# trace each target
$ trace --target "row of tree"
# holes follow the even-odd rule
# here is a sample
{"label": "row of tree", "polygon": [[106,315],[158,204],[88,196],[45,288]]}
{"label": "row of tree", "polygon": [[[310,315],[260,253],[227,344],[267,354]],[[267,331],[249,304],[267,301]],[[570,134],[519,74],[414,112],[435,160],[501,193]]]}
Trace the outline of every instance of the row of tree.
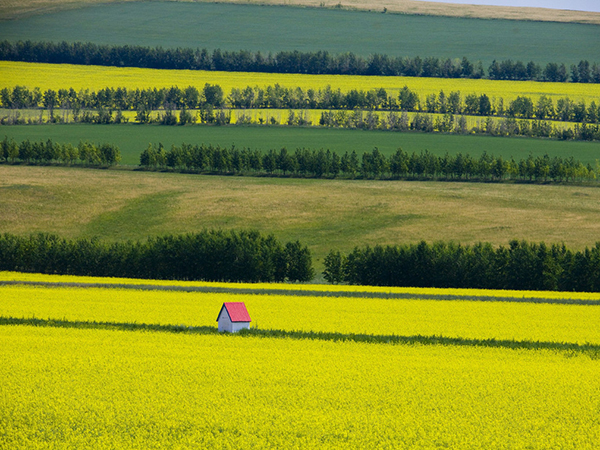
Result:
{"label": "row of tree", "polygon": [[376,148],[359,156],[355,151],[345,153],[341,156],[334,151],[299,148],[290,153],[285,147],[278,151],[273,149],[266,152],[244,148],[231,148],[208,145],[193,145],[184,143],[180,146],[173,146],[167,151],[161,143],[157,146],[150,144],[140,157],[140,166],[147,169],[162,169],[198,173],[269,175],[307,177],[390,179],[406,178],[485,181],[519,180],[540,182],[589,181],[596,179],[597,170],[576,160],[572,156],[568,158],[543,156],[530,157],[517,161],[484,153],[478,158],[465,154],[437,156],[427,151],[408,153],[400,149],[388,157]]}
{"label": "row of tree", "polygon": [[[583,140],[587,141],[600,140],[600,124],[587,124],[561,125],[544,120],[517,119],[510,117],[496,119],[489,117],[469,125],[467,117],[448,113],[441,115],[417,113],[410,118],[406,111],[399,113],[395,111],[383,112],[356,110],[352,111],[338,110],[322,111],[317,125],[322,126],[356,129],[404,132],[411,131],[432,133],[436,132],[460,134],[475,134],[502,137],[511,136],[550,138],[562,140]],[[210,106],[195,112],[183,109],[178,112],[167,110],[153,114],[148,111],[141,111],[136,114],[135,122],[143,124],[182,125],[197,123],[220,125],[230,125],[234,119],[236,125],[270,125],[311,126],[313,123],[308,110],[289,110],[287,117],[282,121],[281,114],[277,112],[277,117],[268,113],[255,115],[243,110],[214,109]],[[111,110],[101,109],[95,112],[87,111],[72,119],[78,123],[95,124],[121,124],[130,121],[120,110],[115,113]],[[44,121],[43,114],[36,118],[24,118],[18,111],[0,118],[0,124],[5,125],[56,123],[69,123],[68,114],[63,111],[61,115],[55,114]]]}
{"label": "row of tree", "polygon": [[150,238],[145,241],[105,242],[95,239],[82,239],[69,240],[50,234],[37,234],[28,236],[0,235],[0,270],[54,274],[90,276],[239,282],[310,281],[314,275],[310,251],[298,242],[281,243],[271,235],[265,236],[256,231],[240,231],[205,230],[197,233],[182,235],[168,235]]}
{"label": "row of tree", "polygon": [[201,89],[192,86],[182,89],[175,86],[168,88],[129,89],[125,88],[105,88],[98,91],[65,89],[43,91],[39,88],[29,89],[23,86],[16,86],[11,89],[6,87],[0,90],[0,107],[11,109],[37,108],[42,107],[48,110],[51,117],[54,110],[59,108],[73,111],[76,121],[82,110],[137,111],[141,122],[150,111],[161,109],[167,111],[182,110],[230,108],[239,109],[288,109],[383,110],[488,116],[500,116],[544,120],[555,120],[584,123],[600,123],[600,105],[593,101],[588,105],[583,100],[575,102],[567,97],[557,99],[555,104],[553,99],[544,95],[535,100],[527,96],[518,96],[515,100],[505,102],[503,98],[491,98],[486,94],[468,94],[463,97],[459,91],[433,93],[421,98],[418,93],[404,86],[397,96],[389,94],[385,89],[359,90],[354,89],[347,92],[333,89],[329,86],[318,90],[285,87],[278,84],[264,88],[258,86],[242,88],[233,88],[226,98],[220,85],[207,84]]}
{"label": "row of tree", "polygon": [[94,166],[108,167],[118,164],[121,159],[120,149],[115,145],[108,143],[96,144],[81,140],[78,145],[56,143],[49,139],[45,141],[32,142],[28,139],[18,143],[12,138],[5,137],[0,143],[0,162],[24,162],[30,164],[48,164],[55,163],[68,165],[79,164]]}
{"label": "row of tree", "polygon": [[[395,153],[388,157],[375,148],[359,157],[356,151],[346,152],[341,156],[336,151],[298,148],[292,153],[284,147],[277,151],[272,149],[264,153],[256,149],[184,144],[166,150],[161,142],[157,146],[150,144],[140,155],[140,166],[145,169],[168,170],[197,173],[264,175],[307,177],[389,179],[409,178],[459,180],[521,180],[543,182],[591,181],[596,179],[598,169],[571,158],[542,156],[530,157],[517,161],[483,153],[479,158],[461,154],[438,156],[427,151],[408,153],[399,148]],[[107,143],[97,145],[81,140],[78,145],[56,143],[51,140],[35,142],[25,140],[19,143],[6,136],[0,143],[0,163],[57,164],[73,165],[78,164],[107,167],[120,163],[121,155],[117,146]]]}
{"label": "row of tree", "polygon": [[[271,235],[264,236],[256,231],[239,231],[206,230],[193,234],[152,237],[145,241],[109,242],[85,238],[69,240],[50,234],[37,234],[26,236],[7,234],[0,235],[0,270],[70,275],[240,282],[281,282],[310,281],[314,276],[310,251],[298,241],[282,244]],[[323,275],[328,282],[367,285],[418,287],[581,291],[600,292],[600,243],[581,251],[573,251],[562,245],[548,245],[513,240],[506,246],[494,247],[488,243],[469,245],[442,242],[356,248],[347,255],[332,250],[325,259]]]}
{"label": "row of tree", "polygon": [[324,260],[324,277],[329,282],[365,285],[449,288],[465,288],[574,291],[600,292],[600,243],[581,251],[573,251],[562,245],[548,245],[514,240],[507,246],[493,247],[489,242],[466,246],[450,242],[426,243],[356,248],[347,255],[332,250]]}
{"label": "row of tree", "polygon": [[[326,51],[307,52],[285,51],[265,55],[244,50],[230,51],[184,48],[167,49],[125,45],[99,45],[91,43],[43,42],[22,41],[14,42],[0,41],[0,60],[111,66],[139,67],[146,68],[233,71],[255,72],[398,76],[459,78],[483,78],[486,74],[481,62],[473,63],[466,58],[457,59],[430,57],[396,57],[380,54],[373,54],[366,58],[352,53],[331,54]],[[532,61],[526,64],[520,61],[506,60],[492,63],[487,71],[491,79],[532,80],[560,82],[600,82],[600,66],[585,60],[570,67],[570,73],[565,64],[549,63],[544,67]]]}
{"label": "row of tree", "polygon": [[596,83],[600,82],[600,67],[596,64],[590,65],[589,61],[585,60],[581,60],[577,65],[571,64],[569,73],[565,64],[549,63],[543,68],[531,60],[527,65],[520,61],[513,62],[511,59],[499,62],[494,60],[488,69],[488,75],[490,79],[501,80],[527,80],[538,81],[565,82],[569,81],[577,83]]}
{"label": "row of tree", "polygon": [[[478,121],[470,127],[465,116],[456,116],[450,113],[442,115],[433,115],[425,113],[417,113],[410,118],[406,112],[398,113],[393,111],[383,114],[379,114],[370,110],[366,112],[359,110],[350,112],[338,111],[322,111],[319,122],[321,126],[371,130],[396,131],[402,132],[415,131],[430,133],[436,132],[460,134],[480,134],[492,136],[516,136],[553,138],[563,140],[583,140],[587,141],[600,140],[600,124],[576,124],[572,126],[557,126],[548,121],[507,118],[494,119],[490,117]],[[287,125],[312,125],[306,118],[306,114],[298,114],[290,109]],[[242,124],[254,123],[245,116],[245,120],[236,122]]]}

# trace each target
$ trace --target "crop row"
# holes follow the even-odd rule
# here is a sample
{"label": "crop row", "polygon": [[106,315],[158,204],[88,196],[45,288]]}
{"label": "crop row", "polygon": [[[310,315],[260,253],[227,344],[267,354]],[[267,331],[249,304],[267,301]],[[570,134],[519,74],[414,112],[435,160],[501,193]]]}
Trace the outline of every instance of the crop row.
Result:
{"label": "crop row", "polygon": [[0,271],[0,285],[45,285],[53,287],[72,287],[124,289],[138,289],[148,291],[158,290],[228,294],[283,295],[301,296],[305,298],[307,291],[313,297],[387,298],[444,299],[479,301],[494,301],[495,299],[505,301],[543,303],[553,303],[592,304],[600,302],[600,294],[587,292],[538,291],[442,288],[428,288],[326,284],[249,283],[239,282],[234,283],[197,281],[167,280],[153,280],[129,278],[103,277],[96,277]]}
{"label": "crop row", "polygon": [[[317,333],[337,333],[339,337],[347,336],[414,337],[436,336],[466,341],[464,345],[485,346],[484,341],[494,340],[505,342],[497,347],[509,347],[508,341],[515,342],[600,345],[600,332],[595,325],[600,318],[600,309],[598,305],[521,302],[500,302],[426,299],[389,299],[366,297],[301,296],[264,294],[260,289],[248,294],[188,292],[161,290],[113,289],[49,286],[0,286],[3,301],[0,305],[0,317],[21,319],[64,320],[67,327],[93,328],[93,323],[113,324],[115,328],[127,329],[127,324],[145,324],[149,330],[152,325],[167,327],[177,325],[184,331],[200,334],[214,332],[216,328],[216,317],[223,302],[240,301],[245,303],[252,319],[251,327],[266,332],[278,330],[286,333],[299,332],[298,336],[290,334],[288,338],[306,339],[308,333],[315,333],[314,340],[336,340],[335,336],[318,338]],[[556,294],[561,298],[568,298],[571,293]],[[504,295],[503,291],[494,291],[494,295]],[[53,326],[40,322],[38,326]]]}

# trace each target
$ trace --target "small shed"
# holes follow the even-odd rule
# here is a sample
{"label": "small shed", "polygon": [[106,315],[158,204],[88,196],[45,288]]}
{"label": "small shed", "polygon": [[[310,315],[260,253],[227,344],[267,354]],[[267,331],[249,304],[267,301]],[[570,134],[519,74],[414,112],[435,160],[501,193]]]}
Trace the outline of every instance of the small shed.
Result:
{"label": "small shed", "polygon": [[249,329],[250,325],[251,319],[244,303],[242,302],[224,302],[217,318],[219,332],[227,332],[234,333],[242,329]]}

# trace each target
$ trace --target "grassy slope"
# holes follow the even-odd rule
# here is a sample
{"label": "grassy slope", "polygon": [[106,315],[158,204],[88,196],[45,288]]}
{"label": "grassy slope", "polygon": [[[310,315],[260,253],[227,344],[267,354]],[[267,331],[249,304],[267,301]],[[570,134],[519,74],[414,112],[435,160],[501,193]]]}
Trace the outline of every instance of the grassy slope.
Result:
{"label": "grassy slope", "polygon": [[[600,13],[541,8],[493,6],[453,4],[414,0],[345,0],[341,1],[337,0],[221,0],[221,3],[232,3],[310,7],[340,8],[381,12],[385,8],[392,13],[492,19],[498,18],[516,20],[563,22],[588,23],[600,24]],[[128,2],[135,2],[140,0],[0,0],[0,17],[9,19],[38,14],[78,8],[99,3]],[[179,2],[202,2],[208,0],[171,0]]]}
{"label": "grassy slope", "polygon": [[458,58],[467,57],[472,61],[482,60],[486,67],[495,59],[532,60],[542,63],[554,61],[572,64],[582,59],[597,60],[597,25],[474,19],[431,16],[397,15],[313,8],[285,8],[266,6],[176,2],[129,2],[98,5],[0,22],[0,34],[3,39],[18,40],[88,41],[111,44],[132,44],[171,47],[203,47],[233,50],[245,49],[264,52],[296,49],[304,51],[325,50],[336,53],[350,51],[363,55],[378,53],[402,56],[431,56]]}
{"label": "grassy slope", "polygon": [[322,268],[322,258],[332,247],[348,251],[357,245],[446,240],[468,243],[484,241],[505,245],[512,238],[549,242],[564,242],[571,248],[582,248],[600,240],[600,189],[592,187],[456,183],[314,180],[206,176],[46,167],[0,166],[0,232],[27,233],[40,231],[58,233],[67,237],[96,236],[112,240],[135,239],[157,234],[191,232],[208,226],[239,229],[255,228],[286,240],[298,239],[310,246],[316,259],[317,269]]}
{"label": "grassy slope", "polygon": [[594,165],[600,154],[600,142],[570,142],[541,139],[517,138],[497,138],[485,136],[468,136],[416,133],[403,133],[338,129],[294,127],[229,126],[225,127],[200,125],[180,127],[174,127],[153,125],[143,126],[133,124],[123,125],[71,125],[0,126],[0,140],[5,136],[20,141],[27,139],[34,141],[50,139],[56,142],[77,144],[81,139],[98,143],[109,142],[118,145],[122,154],[122,164],[139,165],[139,156],[149,143],[163,143],[166,148],[183,143],[220,145],[230,147],[233,143],[238,147],[246,147],[265,151],[285,147],[292,151],[297,148],[328,149],[341,153],[354,150],[359,154],[377,147],[388,156],[400,147],[409,152],[428,150],[436,155],[463,153],[479,156],[484,152],[509,158],[513,156],[516,160],[527,158],[529,154],[536,156],[547,153],[551,156],[574,157],[582,162]]}

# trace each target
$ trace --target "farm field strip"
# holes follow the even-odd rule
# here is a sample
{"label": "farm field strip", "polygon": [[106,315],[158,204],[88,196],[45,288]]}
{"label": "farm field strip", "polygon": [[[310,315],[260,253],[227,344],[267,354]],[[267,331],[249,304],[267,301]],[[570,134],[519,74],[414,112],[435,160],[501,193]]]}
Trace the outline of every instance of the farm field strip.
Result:
{"label": "farm field strip", "polygon": [[[311,124],[307,126],[322,127],[319,123],[323,112],[333,112],[339,114],[344,114],[348,118],[352,118],[353,110],[317,109],[294,109],[254,108],[246,109],[224,108],[224,112],[230,115],[230,125],[245,125],[268,126],[273,125],[270,121],[275,120],[275,125],[282,125],[287,126],[291,110],[298,117],[302,117]],[[15,110],[0,108],[0,118],[20,119],[30,125],[40,125],[47,124],[50,118],[47,110],[42,108],[34,109],[23,109]],[[470,129],[476,126],[483,130],[488,116],[482,116],[455,114],[453,118],[464,117],[466,121],[466,128]],[[73,121],[72,110],[64,110],[60,109],[54,111],[54,117],[58,116],[65,124],[82,123]],[[407,112],[408,119],[412,122],[417,115],[427,115],[434,121],[444,119],[444,114],[424,112]],[[380,121],[388,120],[391,113],[401,117],[402,111],[377,110],[372,112]],[[560,129],[572,128],[577,122],[560,121],[549,119],[545,121]],[[129,123],[136,123],[137,112],[132,110],[121,111],[122,116]],[[150,113],[150,121],[159,122],[165,113],[164,109]],[[196,119],[198,125],[201,121],[200,115],[201,109],[189,111]],[[525,122],[532,123],[537,119],[530,119],[514,118],[517,123]],[[490,116],[495,123],[499,123],[507,116]],[[181,111],[176,109],[171,112],[178,117]],[[362,111],[364,120],[370,111]],[[84,110],[92,114],[96,114],[97,110]],[[246,123],[249,117],[252,124]],[[341,126],[332,128],[346,128]]]}
{"label": "farm field strip", "polygon": [[567,357],[554,351],[412,345],[392,346],[344,342],[182,334],[1,326],[0,369],[2,400],[0,416],[3,431],[0,443],[9,448],[21,449],[52,445],[57,448],[163,448],[181,446],[208,448],[289,448],[291,444],[304,448],[431,448],[432,442],[458,449],[511,448],[537,448],[592,449],[600,437],[598,421],[597,361],[586,357]]}
{"label": "farm field strip", "polygon": [[194,327],[215,327],[216,316],[222,303],[228,301],[244,301],[250,311],[254,327],[262,331],[279,330],[290,332],[413,337],[418,336],[437,336],[445,338],[473,340],[500,340],[587,345],[600,345],[600,331],[596,325],[600,319],[600,307],[596,305],[576,305],[471,301],[451,301],[280,295],[214,293],[90,288],[22,286],[1,286],[0,316],[4,319],[43,319],[73,322],[103,322],[117,324],[141,324]]}
{"label": "farm field strip", "polygon": [[[335,2],[328,3],[331,8],[297,8],[270,6],[218,4],[191,2],[121,2],[110,5],[89,5],[68,11],[47,11],[43,14],[0,21],[0,35],[10,40],[89,42],[100,44],[117,44],[189,48],[205,47],[209,49],[261,51],[265,55],[270,52],[297,50],[310,52],[325,51],[332,53],[352,52],[358,55],[366,56],[374,53],[425,58],[432,56],[456,59],[466,57],[475,65],[480,59],[486,69],[493,60],[512,60],[564,63],[568,66],[586,58],[591,64],[597,56],[597,34],[595,25],[504,20],[477,20],[472,17],[483,9],[492,16],[507,9],[489,7],[469,8],[464,5],[443,5],[443,10],[470,16],[461,18],[421,15],[418,10],[427,9],[439,10],[440,5],[427,2],[411,2],[421,7],[406,14],[381,14],[384,8],[407,7],[406,2],[385,0],[368,6],[373,12],[341,10]],[[520,19],[530,11],[541,12],[555,20],[576,15],[588,22],[598,22],[599,13],[580,13],[538,8],[510,8],[510,17]],[[350,0],[342,6],[352,7],[356,0]],[[348,39],[348,30],[352,30],[352,39]],[[321,5],[316,0],[312,0],[315,7]]]}
{"label": "farm field strip", "polygon": [[352,90],[369,90],[383,88],[391,95],[398,95],[400,89],[406,85],[413,91],[417,92],[424,103],[426,94],[438,94],[442,89],[447,95],[452,91],[460,91],[463,97],[470,93],[485,94],[491,98],[503,98],[505,102],[513,100],[518,96],[529,96],[535,101],[542,95],[553,98],[555,103],[558,98],[567,97],[574,101],[584,100],[587,104],[595,100],[597,104],[600,99],[600,84],[562,83],[553,83],[526,81],[519,81],[400,77],[288,74],[148,69],[16,62],[0,61],[0,71],[3,75],[0,84],[0,88],[22,85],[30,89],[38,87],[43,91],[50,89],[84,89],[97,90],[109,87],[124,87],[128,89],[178,86],[182,88],[193,86],[201,90],[206,83],[220,85],[225,95],[229,94],[232,88],[244,88],[248,86],[256,86],[265,87],[277,84],[287,87],[300,87],[304,90],[313,89],[323,89],[329,85],[333,89],[340,89],[344,92]]}
{"label": "farm field strip", "polygon": [[[362,290],[354,290],[332,291],[324,289],[312,290],[306,290],[290,288],[279,289],[276,284],[266,289],[260,289],[252,287],[246,288],[231,286],[190,286],[146,284],[117,284],[66,282],[20,281],[0,281],[0,286],[11,286],[15,285],[34,286],[53,288],[92,288],[127,289],[147,291],[153,290],[162,291],[192,292],[215,293],[243,295],[280,295],[322,297],[351,297],[397,299],[453,300],[474,301],[489,301],[564,304],[595,305],[600,304],[600,299],[588,299],[572,298],[572,293],[560,293],[554,298],[548,298],[541,296],[516,296],[500,296],[501,291],[489,291],[491,295],[482,294],[476,295],[464,295],[451,294],[454,290],[459,291],[459,289],[437,289],[433,290],[423,288],[421,293],[417,292],[411,293],[402,291],[401,287],[395,289],[401,292],[377,292]],[[577,292],[574,297],[578,297]]]}
{"label": "farm field strip", "polygon": [[[352,11],[364,11],[380,13],[379,8],[386,7],[388,13],[394,13],[434,16],[453,17],[465,17],[489,19],[499,19],[577,23],[600,24],[600,14],[593,12],[573,10],[561,10],[546,8],[538,8],[499,6],[491,6],[460,4],[448,4],[436,2],[425,2],[410,0],[405,0],[400,3],[389,1],[378,5],[378,9],[375,11],[372,3],[365,0],[347,0],[343,7]],[[5,1],[1,6],[1,16],[7,19],[26,17],[36,13],[40,9],[55,12],[72,9],[74,4],[69,0],[32,0],[28,1]],[[319,1],[315,0],[227,0],[222,3],[237,4],[275,5],[280,6],[334,8],[339,9],[339,2],[332,0]],[[89,6],[100,3],[105,4],[119,2],[118,0],[86,0],[78,2],[79,6],[84,5]]]}
{"label": "farm field strip", "polygon": [[158,280],[60,275],[22,273],[17,272],[0,271],[0,284],[13,284],[42,283],[49,286],[96,287],[114,287],[120,289],[126,287],[137,289],[172,288],[176,290],[195,289],[205,289],[210,292],[216,292],[220,289],[228,291],[223,293],[232,293],[236,292],[247,293],[253,292],[262,295],[272,294],[283,295],[283,291],[288,291],[289,295],[311,295],[340,296],[356,294],[381,298],[380,295],[404,295],[416,298],[441,298],[470,299],[477,300],[494,298],[519,301],[536,300],[565,301],[576,300],[592,302],[600,301],[600,293],[508,290],[437,288],[421,288],[318,284],[256,283],[240,283]]}
{"label": "farm field strip", "polygon": [[530,154],[535,157],[547,154],[551,157],[558,156],[565,158],[572,156],[583,163],[595,166],[600,152],[600,142],[568,141],[515,137],[496,137],[480,135],[462,135],[435,133],[375,131],[334,128],[283,126],[213,126],[209,125],[179,126],[141,125],[134,124],[112,125],[69,124],[65,125],[45,124],[41,125],[20,125],[0,126],[0,140],[6,136],[20,142],[27,139],[44,142],[50,139],[57,143],[69,143],[76,145],[81,141],[100,143],[109,142],[119,147],[124,165],[139,165],[141,152],[147,148],[149,143],[156,144],[161,143],[168,149],[173,145],[179,146],[183,143],[194,144],[210,144],[230,148],[233,144],[238,148],[244,147],[264,151],[285,147],[292,152],[297,148],[328,149],[342,155],[346,152],[356,151],[359,156],[375,147],[388,156],[394,153],[399,147],[409,153],[425,151],[441,156],[447,152],[453,155],[460,153],[478,157],[484,152],[505,158],[526,159]]}
{"label": "farm field strip", "polygon": [[254,229],[284,241],[299,241],[310,247],[316,271],[323,270],[322,260],[332,249],[349,253],[355,246],[444,241],[471,244],[482,242],[505,246],[513,239],[524,239],[530,242],[563,243],[570,249],[580,250],[593,245],[600,235],[600,190],[596,187],[578,186],[479,183],[292,179],[193,175],[151,172],[0,165],[0,231],[21,235],[39,232],[54,233],[68,239],[96,237],[108,241],[143,240],[150,236],[196,232],[205,228]]}

